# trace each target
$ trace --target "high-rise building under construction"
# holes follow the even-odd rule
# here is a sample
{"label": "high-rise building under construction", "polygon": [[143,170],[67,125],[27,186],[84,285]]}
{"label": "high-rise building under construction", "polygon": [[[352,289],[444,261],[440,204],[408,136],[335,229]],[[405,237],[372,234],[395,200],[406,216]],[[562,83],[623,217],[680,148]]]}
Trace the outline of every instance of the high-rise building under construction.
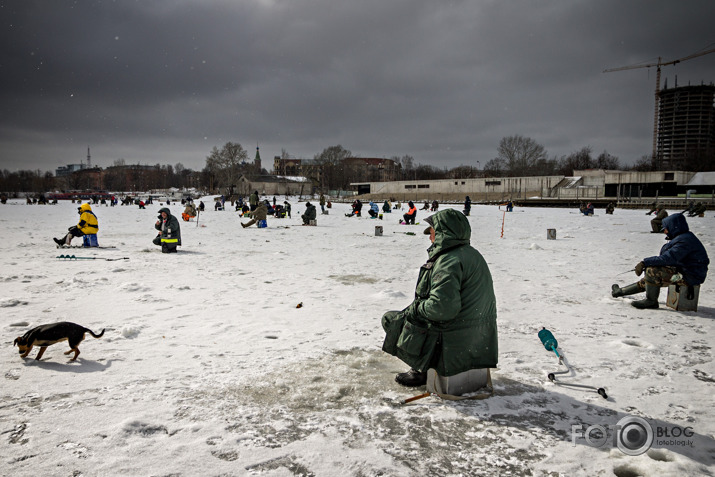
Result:
{"label": "high-rise building under construction", "polygon": [[656,162],[659,170],[669,170],[690,169],[697,164],[715,164],[715,85],[689,86],[666,88],[659,91],[659,97]]}

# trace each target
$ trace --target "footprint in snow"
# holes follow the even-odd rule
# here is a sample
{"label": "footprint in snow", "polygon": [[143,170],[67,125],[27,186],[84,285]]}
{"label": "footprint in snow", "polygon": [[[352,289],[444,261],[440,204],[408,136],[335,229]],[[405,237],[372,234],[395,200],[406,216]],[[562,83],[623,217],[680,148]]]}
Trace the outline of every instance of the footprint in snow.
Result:
{"label": "footprint in snow", "polygon": [[633,339],[624,339],[626,340],[622,340],[622,343],[629,346],[644,348],[649,349],[653,347],[650,343],[641,340]]}

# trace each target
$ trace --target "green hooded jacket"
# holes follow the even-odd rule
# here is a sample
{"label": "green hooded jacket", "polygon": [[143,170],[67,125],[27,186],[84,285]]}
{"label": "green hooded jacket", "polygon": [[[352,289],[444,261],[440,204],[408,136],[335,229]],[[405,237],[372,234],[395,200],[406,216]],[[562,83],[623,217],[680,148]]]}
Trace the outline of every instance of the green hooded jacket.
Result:
{"label": "green hooded jacket", "polygon": [[496,367],[498,361],[497,312],[492,279],[488,266],[480,253],[469,245],[471,230],[468,220],[463,214],[453,209],[447,209],[436,213],[431,217],[435,231],[435,241],[428,250],[429,259],[420,269],[414,300],[405,310],[387,312],[382,319],[382,324],[387,334],[383,346],[384,351],[399,358],[416,370],[423,371],[433,367],[442,376],[452,376],[472,369]]}
{"label": "green hooded jacket", "polygon": [[259,201],[259,199],[257,191],[254,191],[254,193],[250,194],[249,199],[249,204],[254,208],[258,205]]}

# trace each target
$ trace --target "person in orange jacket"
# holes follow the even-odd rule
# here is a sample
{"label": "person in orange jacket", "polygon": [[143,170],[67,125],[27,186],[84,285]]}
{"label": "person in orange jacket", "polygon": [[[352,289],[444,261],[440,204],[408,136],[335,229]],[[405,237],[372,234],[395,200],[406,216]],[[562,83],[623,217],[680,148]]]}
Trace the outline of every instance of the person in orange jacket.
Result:
{"label": "person in orange jacket", "polygon": [[409,208],[407,213],[403,215],[404,221],[407,224],[415,224],[415,222],[417,210],[413,202],[409,200],[408,204]]}

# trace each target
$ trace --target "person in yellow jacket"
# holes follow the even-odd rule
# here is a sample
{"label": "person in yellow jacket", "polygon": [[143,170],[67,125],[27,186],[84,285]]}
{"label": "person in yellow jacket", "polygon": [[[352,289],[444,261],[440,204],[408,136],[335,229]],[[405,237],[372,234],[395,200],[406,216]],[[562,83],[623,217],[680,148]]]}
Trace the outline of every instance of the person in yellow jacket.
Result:
{"label": "person in yellow jacket", "polygon": [[69,228],[65,237],[61,239],[52,238],[59,247],[65,245],[69,246],[73,237],[80,237],[86,235],[96,235],[98,231],[98,220],[93,212],[89,203],[85,203],[78,208],[78,212],[80,215],[80,219],[77,225]]}

